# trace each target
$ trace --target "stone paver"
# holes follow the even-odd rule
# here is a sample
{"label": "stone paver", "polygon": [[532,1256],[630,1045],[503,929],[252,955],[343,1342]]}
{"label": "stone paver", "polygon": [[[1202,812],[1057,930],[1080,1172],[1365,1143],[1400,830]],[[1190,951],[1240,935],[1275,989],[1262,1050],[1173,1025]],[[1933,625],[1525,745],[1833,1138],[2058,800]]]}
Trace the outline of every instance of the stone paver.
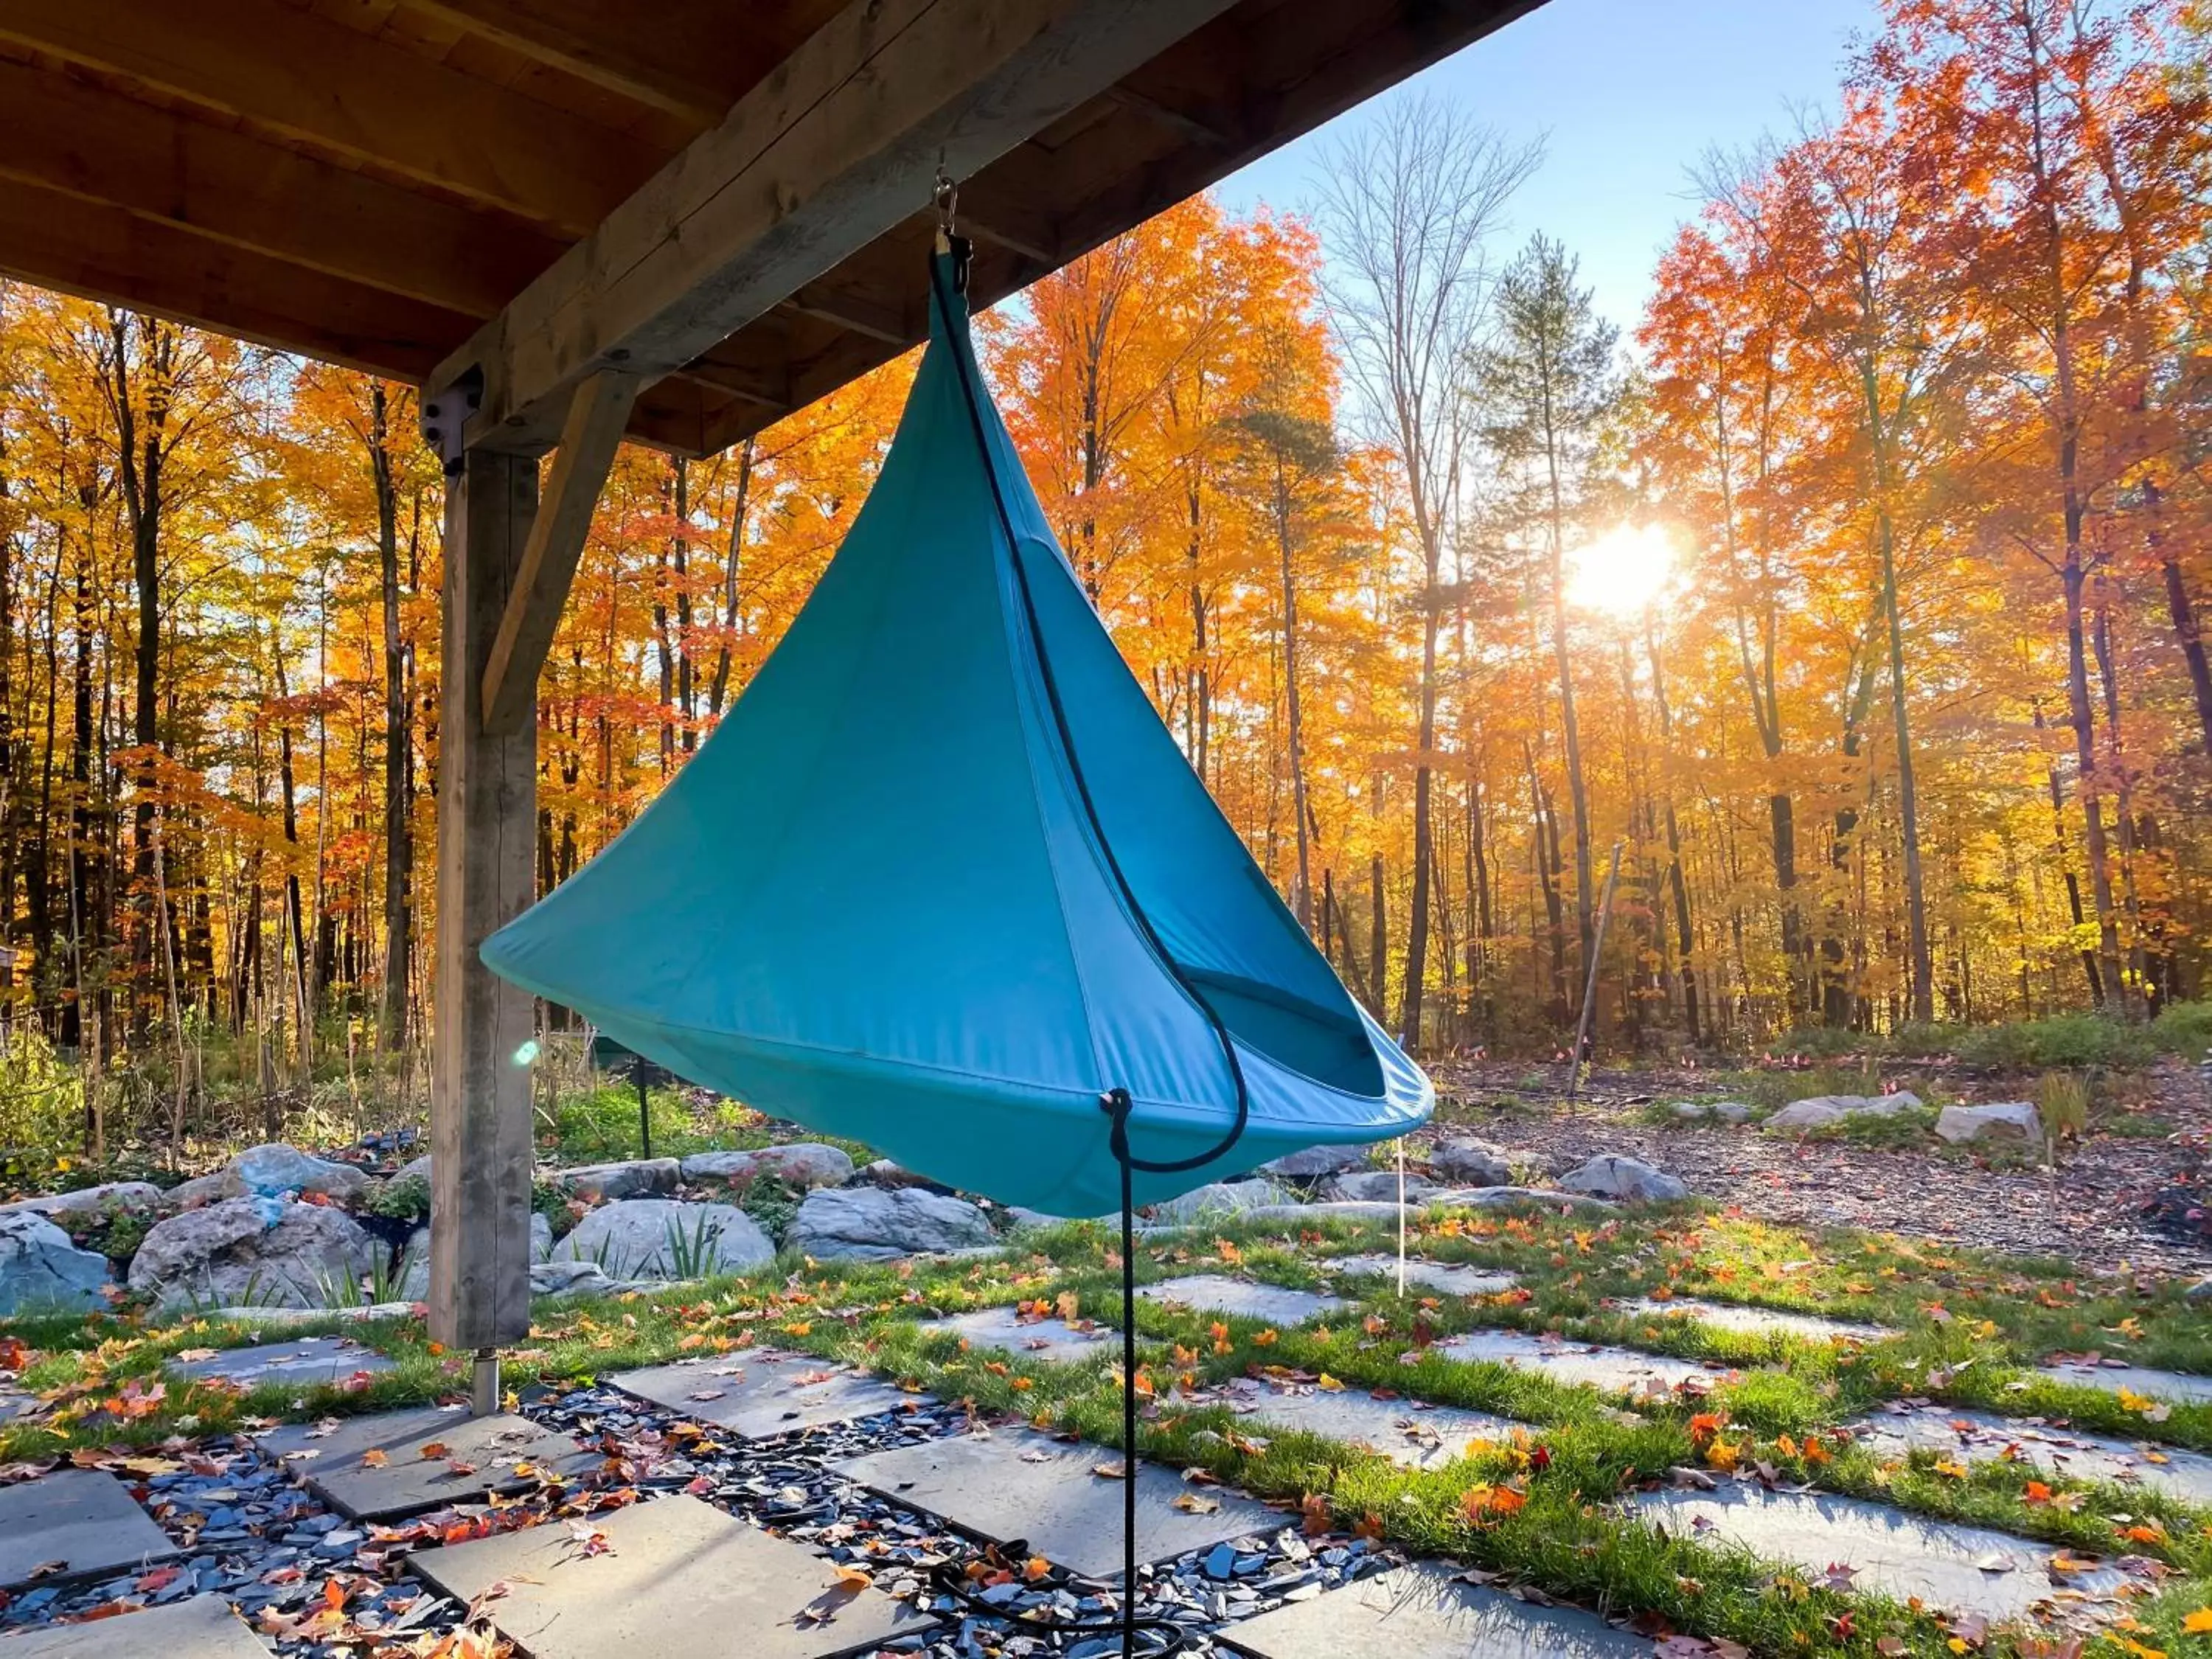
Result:
{"label": "stone paver", "polygon": [[2060,1576],[2048,1567],[2057,1548],[1993,1529],[1934,1521],[1877,1504],[1824,1494],[1769,1492],[1752,1486],[1734,1486],[1717,1494],[1675,1491],[1646,1493],[1631,1501],[1647,1522],[1662,1524],[1674,1535],[1741,1545],[1767,1559],[1793,1564],[1818,1581],[1832,1563],[1855,1569],[1852,1586],[1905,1600],[1915,1596],[1933,1607],[2001,1620],[2021,1616],[2061,1589],[2095,1596],[2109,1593],[2125,1576],[2108,1566]]}
{"label": "stone paver", "polygon": [[68,1578],[131,1567],[180,1553],[178,1547],[135,1502],[122,1482],[102,1471],[66,1468],[0,1489],[0,1589],[12,1589],[34,1579]]}
{"label": "stone paver", "polygon": [[247,1388],[270,1382],[307,1386],[343,1382],[356,1375],[392,1370],[394,1362],[386,1356],[347,1338],[324,1336],[223,1350],[201,1359],[170,1362],[167,1368],[171,1376],[194,1381],[221,1379]]}
{"label": "stone paver", "polygon": [[270,1651],[232,1611],[222,1595],[204,1595],[169,1605],[75,1625],[46,1626],[0,1638],[0,1659],[269,1659]]}
{"label": "stone paver", "polygon": [[[1493,1295],[1511,1289],[1519,1282],[1517,1274],[1471,1266],[1439,1263],[1409,1257],[1405,1265],[1407,1284],[1457,1296]],[[1395,1288],[1399,1264],[1395,1255],[1375,1254],[1340,1258],[1320,1264],[1343,1275],[1385,1278]]]}
{"label": "stone paver", "polygon": [[1649,1298],[1625,1299],[1617,1304],[1620,1312],[1658,1321],[1681,1318],[1735,1332],[1755,1334],[1784,1334],[1814,1340],[1871,1342],[1896,1334],[1893,1330],[1863,1322],[1835,1320],[1778,1310],[1684,1297],[1663,1301]]}
{"label": "stone paver", "polygon": [[1515,1331],[1484,1329],[1454,1337],[1437,1345],[1432,1352],[1461,1362],[1488,1361],[1540,1372],[1565,1384],[1586,1383],[1608,1392],[1648,1395],[1668,1393],[1680,1388],[1712,1388],[1726,1381],[1727,1372],[1692,1361],[1623,1348],[1568,1341]]}
{"label": "stone paver", "polygon": [[1255,1424],[1303,1431],[1371,1450],[1411,1468],[1437,1468],[1464,1455],[1471,1440],[1503,1441],[1526,1426],[1506,1419],[1453,1407],[1419,1407],[1405,1400],[1382,1401],[1363,1390],[1324,1391],[1310,1384],[1291,1389],[1242,1378],[1219,1389],[1218,1396]]}
{"label": "stone paver", "polygon": [[902,1408],[917,1398],[879,1380],[810,1355],[773,1350],[746,1350],[692,1364],[669,1364],[615,1375],[605,1380],[625,1392],[754,1440]]}
{"label": "stone paver", "polygon": [[1929,1449],[1963,1462],[2015,1461],[2077,1479],[2139,1484],[2199,1504],[2212,1504],[2212,1456],[2146,1442],[2135,1443],[2055,1427],[2043,1422],[1930,1406],[1878,1412],[1848,1426],[1855,1437],[1881,1455],[1899,1455],[1910,1449]]}
{"label": "stone paver", "polygon": [[[939,1440],[834,1463],[833,1471],[898,1503],[927,1512],[961,1532],[995,1543],[1025,1539],[1031,1552],[1090,1578],[1118,1577],[1122,1564],[1122,1482],[1097,1471],[1120,1468],[1121,1454],[1111,1447],[1062,1442],[1022,1429]],[[1217,1490],[1204,1492],[1219,1509],[1201,1514],[1173,1507],[1176,1499],[1194,1491],[1170,1469],[1146,1462],[1138,1470],[1138,1559],[1145,1564],[1280,1528],[1282,1516],[1246,1498]]]}
{"label": "stone paver", "polygon": [[872,1589],[842,1590],[831,1564],[798,1544],[763,1532],[696,1498],[678,1493],[573,1522],[557,1522],[418,1553],[410,1567],[438,1590],[466,1604],[501,1581],[507,1588],[487,1606],[497,1630],[534,1659],[815,1659],[874,1649],[886,1641],[927,1628],[934,1621]]}
{"label": "stone paver", "polygon": [[1647,1659],[1655,1649],[1651,1640],[1612,1627],[1593,1614],[1572,1607],[1534,1606],[1487,1588],[1466,1583],[1444,1565],[1421,1564],[1390,1570],[1318,1598],[1285,1607],[1225,1629],[1214,1638],[1218,1644],[1255,1659],[1346,1659],[1346,1656],[1389,1655],[1392,1659]]}
{"label": "stone paver", "polygon": [[286,1425],[258,1437],[264,1451],[298,1474],[315,1494],[349,1518],[388,1519],[530,1485],[539,1473],[575,1480],[599,1467],[603,1455],[580,1449],[573,1439],[511,1414],[471,1419],[465,1411],[428,1408],[340,1419],[332,1426]]}
{"label": "stone paver", "polygon": [[2123,1390],[2174,1402],[2199,1402],[2212,1400],[2212,1376],[2188,1374],[2144,1367],[2061,1362],[2044,1365],[2042,1372],[2056,1380],[2069,1382],[2115,1393]]}
{"label": "stone paver", "polygon": [[1019,1315],[1012,1306],[999,1306],[926,1322],[918,1328],[923,1333],[952,1333],[977,1347],[988,1347],[1054,1363],[1084,1363],[1103,1355],[1119,1353],[1119,1332],[1102,1326],[1087,1331],[1054,1317],[1040,1319]]}
{"label": "stone paver", "polygon": [[1214,1274],[1199,1274],[1139,1286],[1138,1296],[1168,1305],[1182,1304],[1190,1308],[1254,1319],[1284,1326],[1300,1324],[1321,1314],[1341,1310],[1350,1305],[1340,1297]]}

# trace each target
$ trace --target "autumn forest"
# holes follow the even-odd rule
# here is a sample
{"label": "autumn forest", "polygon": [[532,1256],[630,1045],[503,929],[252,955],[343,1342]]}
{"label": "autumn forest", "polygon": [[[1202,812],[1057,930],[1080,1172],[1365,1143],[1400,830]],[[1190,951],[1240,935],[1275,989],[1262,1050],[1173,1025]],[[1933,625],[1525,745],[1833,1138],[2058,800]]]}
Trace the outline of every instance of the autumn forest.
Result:
{"label": "autumn forest", "polygon": [[[994,387],[1068,556],[1192,765],[1357,995],[1419,1047],[1553,1054],[1584,1014],[1613,1051],[1775,1048],[1812,1026],[1874,1032],[2095,1010],[2134,1021],[2204,993],[2212,911],[2212,680],[2202,624],[2212,579],[2212,15],[2166,0],[1892,0],[1821,112],[1780,113],[1765,146],[1706,159],[1642,317],[1598,316],[1574,258],[1515,205],[1541,158],[1453,105],[1401,96],[1328,151],[1302,210],[1241,217],[1200,197],[1103,246],[982,319]],[[329,1068],[420,1080],[434,910],[441,481],[410,389],[24,286],[0,284],[0,914],[12,1027],[116,1078],[113,1109],[155,1131],[222,1070],[269,1091]],[[605,846],[707,739],[804,602],[869,489],[914,368],[906,359],[705,461],[627,448],[615,466],[539,692],[538,879],[550,889]]]}

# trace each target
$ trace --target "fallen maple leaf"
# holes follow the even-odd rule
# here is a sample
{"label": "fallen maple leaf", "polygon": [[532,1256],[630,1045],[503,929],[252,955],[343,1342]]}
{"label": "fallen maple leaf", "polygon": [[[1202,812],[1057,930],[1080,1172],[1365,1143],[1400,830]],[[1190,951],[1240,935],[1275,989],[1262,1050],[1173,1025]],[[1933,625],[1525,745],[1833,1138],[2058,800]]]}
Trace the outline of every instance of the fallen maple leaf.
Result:
{"label": "fallen maple leaf", "polygon": [[362,1462],[362,1467],[374,1468],[386,1467],[389,1462],[389,1455],[379,1448],[370,1448],[363,1453]]}

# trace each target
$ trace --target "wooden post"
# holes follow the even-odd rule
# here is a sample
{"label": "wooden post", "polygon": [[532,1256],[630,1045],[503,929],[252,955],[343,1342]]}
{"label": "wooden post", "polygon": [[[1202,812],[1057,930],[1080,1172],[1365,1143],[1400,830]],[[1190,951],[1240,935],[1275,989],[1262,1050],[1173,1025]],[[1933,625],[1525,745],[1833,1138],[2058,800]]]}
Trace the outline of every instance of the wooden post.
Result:
{"label": "wooden post", "polygon": [[433,1191],[428,1332],[452,1352],[480,1352],[521,1339],[529,1329],[529,1206],[532,1152],[528,1046],[532,1036],[532,997],[492,975],[477,957],[480,943],[533,901],[536,744],[534,701],[516,730],[488,734],[482,722],[482,681],[536,515],[538,466],[532,457],[470,449],[453,465],[447,479],[432,1102]]}

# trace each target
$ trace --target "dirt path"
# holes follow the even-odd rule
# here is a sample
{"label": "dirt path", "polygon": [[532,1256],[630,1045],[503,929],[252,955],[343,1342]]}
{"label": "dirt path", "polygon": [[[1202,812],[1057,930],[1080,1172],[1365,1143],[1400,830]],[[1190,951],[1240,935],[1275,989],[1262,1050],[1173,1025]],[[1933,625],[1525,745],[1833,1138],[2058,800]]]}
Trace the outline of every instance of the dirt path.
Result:
{"label": "dirt path", "polygon": [[[1513,1091],[1527,1066],[1449,1063],[1435,1066],[1446,1131],[1474,1134],[1518,1160],[1557,1173],[1600,1152],[1630,1153],[1679,1175],[1700,1195],[1779,1223],[1848,1225],[2069,1261],[2085,1272],[2147,1267],[2180,1272],[2212,1270],[2212,1245],[2149,1225],[2142,1206],[2179,1178],[2196,1179],[2212,1146],[2212,1102],[2197,1070],[2174,1063],[2135,1082],[2145,1109],[2172,1125],[2172,1133],[2152,1139],[2096,1133],[2067,1152],[2057,1174],[1993,1167],[1961,1152],[1875,1149],[1725,1126],[1657,1127],[1643,1121],[1643,1106],[1711,1090],[1712,1079],[1685,1073],[1608,1073],[1571,1116],[1556,1100],[1547,1112]],[[1947,1079],[1955,1091],[1981,1101],[2021,1097],[2021,1091]],[[1498,1110],[1484,1103],[1502,1098],[1528,1102]]]}

